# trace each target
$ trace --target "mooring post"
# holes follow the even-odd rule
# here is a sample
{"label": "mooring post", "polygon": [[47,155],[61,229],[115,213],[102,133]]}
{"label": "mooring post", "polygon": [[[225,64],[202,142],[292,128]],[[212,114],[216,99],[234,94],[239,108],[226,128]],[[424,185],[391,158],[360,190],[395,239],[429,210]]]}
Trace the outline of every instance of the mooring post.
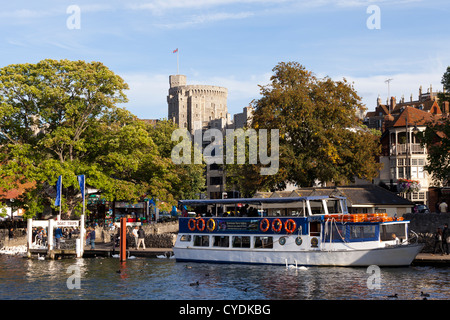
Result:
{"label": "mooring post", "polygon": [[125,262],[126,260],[126,218],[124,218],[122,217],[120,221],[120,260],[121,262]]}
{"label": "mooring post", "polygon": [[33,223],[31,222],[33,222],[32,218],[28,218],[27,221],[27,257],[30,258],[31,258],[31,248],[33,237],[32,239],[33,230],[33,226],[32,228]]}

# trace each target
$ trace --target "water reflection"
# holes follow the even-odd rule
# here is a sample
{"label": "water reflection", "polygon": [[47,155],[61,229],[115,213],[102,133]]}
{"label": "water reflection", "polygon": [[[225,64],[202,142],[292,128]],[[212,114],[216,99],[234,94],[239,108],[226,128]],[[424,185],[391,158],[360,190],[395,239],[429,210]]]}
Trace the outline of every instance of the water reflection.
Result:
{"label": "water reflection", "polygon": [[[450,295],[450,268],[417,267],[403,268],[381,268],[380,290],[370,290],[367,286],[368,275],[365,268],[319,268],[311,267],[306,270],[290,269],[280,266],[224,265],[215,264],[177,263],[173,260],[163,259],[134,259],[121,264],[118,259],[111,258],[47,260],[43,261],[4,256],[0,256],[0,299],[180,299],[225,299],[238,300],[259,299],[263,300],[308,299],[385,299],[389,294],[397,293],[400,299],[421,299],[420,292],[424,291],[431,295],[430,299],[448,299]],[[76,267],[80,276],[80,289],[70,289],[67,284],[68,279],[75,274],[68,272],[70,266]],[[189,286],[196,281],[200,282],[198,286]]]}

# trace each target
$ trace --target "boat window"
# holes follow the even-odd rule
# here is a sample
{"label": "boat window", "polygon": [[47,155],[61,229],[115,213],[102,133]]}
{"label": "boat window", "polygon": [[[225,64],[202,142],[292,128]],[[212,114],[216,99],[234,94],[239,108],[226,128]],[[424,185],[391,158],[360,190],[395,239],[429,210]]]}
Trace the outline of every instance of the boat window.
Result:
{"label": "boat window", "polygon": [[209,245],[209,236],[205,235],[201,236],[202,235],[197,235],[195,236],[194,237],[194,246],[208,247]]}
{"label": "boat window", "polygon": [[183,235],[180,237],[180,241],[185,241],[190,242],[191,240],[191,235]]}
{"label": "boat window", "polygon": [[229,247],[229,236],[214,236],[213,239],[214,239],[213,244],[214,247]]}
{"label": "boat window", "polygon": [[339,200],[332,200],[328,199],[326,202],[327,204],[328,212],[329,214],[338,213],[342,213],[342,209]]}
{"label": "boat window", "polygon": [[348,227],[350,228],[349,232],[349,239],[352,240],[370,239],[374,239],[377,238],[377,230],[376,225],[353,225]]}
{"label": "boat window", "polygon": [[232,246],[235,248],[250,248],[250,236],[233,236],[232,241]]}
{"label": "boat window", "polygon": [[331,227],[328,223],[325,233],[324,238],[325,236],[325,242],[330,241],[330,240],[334,242],[340,242],[344,241],[346,234],[346,225],[343,224],[333,223],[332,222]]}
{"label": "boat window", "polygon": [[382,241],[388,241],[395,240],[395,238],[399,238],[402,241],[406,239],[406,229],[405,224],[401,223],[402,224],[391,224],[381,225],[380,237]]}
{"label": "boat window", "polygon": [[269,236],[262,237],[256,236],[254,239],[254,248],[259,249],[264,249],[273,248],[273,237],[267,237]]}
{"label": "boat window", "polygon": [[323,205],[322,200],[312,200],[310,201],[311,213],[314,214],[325,214]]}

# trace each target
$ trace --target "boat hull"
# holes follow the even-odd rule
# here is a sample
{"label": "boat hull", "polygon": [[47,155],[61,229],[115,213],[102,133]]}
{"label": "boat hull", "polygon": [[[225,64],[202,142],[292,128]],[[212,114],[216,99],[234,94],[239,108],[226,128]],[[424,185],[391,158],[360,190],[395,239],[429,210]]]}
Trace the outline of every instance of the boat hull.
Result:
{"label": "boat hull", "polygon": [[190,247],[184,248],[180,248],[174,247],[173,250],[177,261],[185,261],[216,263],[234,263],[257,264],[272,264],[276,265],[295,264],[299,266],[332,266],[353,267],[374,265],[381,266],[409,266],[424,246],[421,244],[411,244],[372,249],[348,250],[340,250],[326,251],[322,250],[310,251],[263,251],[240,249],[239,250],[227,249],[195,248]]}

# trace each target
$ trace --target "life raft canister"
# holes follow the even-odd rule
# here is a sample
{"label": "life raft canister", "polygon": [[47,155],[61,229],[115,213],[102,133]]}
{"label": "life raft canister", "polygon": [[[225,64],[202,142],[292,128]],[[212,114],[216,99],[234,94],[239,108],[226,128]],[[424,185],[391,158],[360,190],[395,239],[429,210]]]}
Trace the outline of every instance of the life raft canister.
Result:
{"label": "life raft canister", "polygon": [[188,222],[188,228],[190,231],[194,231],[196,227],[196,223],[194,219],[190,219]]}
{"label": "life raft canister", "polygon": [[272,225],[272,230],[277,233],[281,231],[283,224],[280,219],[277,218],[273,220]]}
{"label": "life raft canister", "polygon": [[296,224],[294,220],[293,219],[290,219],[286,220],[284,227],[287,233],[292,233],[294,232],[296,228]]}
{"label": "life raft canister", "polygon": [[211,232],[215,230],[216,226],[216,224],[215,220],[211,218],[211,219],[208,220],[206,224],[206,228]]}
{"label": "life raft canister", "polygon": [[[205,220],[202,218],[201,218],[197,220],[196,225],[196,226],[199,231],[204,231],[206,226]],[[201,225],[200,227],[200,223],[201,221]]]}
{"label": "life raft canister", "polygon": [[266,218],[265,218],[261,220],[260,225],[260,229],[262,232],[266,232],[268,231],[270,227],[270,223],[268,219]]}

